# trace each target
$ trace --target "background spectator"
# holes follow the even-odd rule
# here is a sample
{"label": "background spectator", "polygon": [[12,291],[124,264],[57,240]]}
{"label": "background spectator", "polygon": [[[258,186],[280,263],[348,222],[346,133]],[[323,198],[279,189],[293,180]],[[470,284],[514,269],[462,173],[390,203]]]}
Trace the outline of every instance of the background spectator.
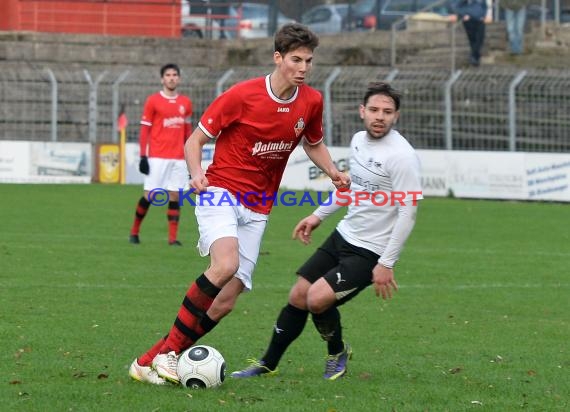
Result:
{"label": "background spectator", "polygon": [[524,33],[527,11],[529,0],[501,0],[500,5],[505,9],[505,18],[509,44],[511,54],[516,55],[521,54],[524,49]]}
{"label": "background spectator", "polygon": [[454,5],[455,14],[457,15],[457,19],[462,21],[467,35],[470,46],[470,64],[473,66],[480,66],[481,51],[484,43],[485,35],[485,20],[487,13],[487,5],[486,0],[458,0]]}

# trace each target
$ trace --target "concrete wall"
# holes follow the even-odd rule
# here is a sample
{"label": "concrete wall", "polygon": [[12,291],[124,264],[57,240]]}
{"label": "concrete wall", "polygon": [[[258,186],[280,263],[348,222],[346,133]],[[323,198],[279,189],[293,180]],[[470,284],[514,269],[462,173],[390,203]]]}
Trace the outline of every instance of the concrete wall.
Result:
{"label": "concrete wall", "polygon": [[[167,61],[177,61],[184,65],[218,68],[249,65],[256,66],[272,65],[273,39],[262,39],[215,41],[185,38],[177,39],[54,34],[50,33],[8,32],[0,32],[0,61],[16,62],[21,61],[52,64],[116,66],[158,65]],[[338,36],[323,36],[316,54],[315,64],[326,65],[390,65],[390,32],[371,32],[369,33],[348,33]],[[439,41],[448,41],[448,33],[435,31],[429,36],[420,36],[404,32],[400,33],[401,50],[431,47]]]}
{"label": "concrete wall", "polygon": [[[160,65],[168,61],[176,61],[185,66],[204,67],[222,69],[237,66],[272,66],[273,39],[210,40],[178,38],[109,36],[24,32],[0,32],[0,62],[59,65],[106,68],[119,66]],[[391,33],[386,31],[359,33],[344,33],[340,35],[322,36],[315,57],[315,64],[324,66],[351,65],[390,66]],[[404,61],[400,56],[414,56],[430,50],[437,51],[442,61],[447,59],[443,54],[449,54],[450,34],[446,24],[432,24],[428,33],[421,24],[416,22],[418,26],[397,33],[398,62]],[[556,28],[549,28],[549,40],[560,48],[556,62],[569,59],[570,27],[561,26]],[[506,52],[506,35],[503,23],[491,23],[488,28],[485,49]],[[458,27],[457,32],[457,47],[466,46],[464,28]],[[531,49],[541,36],[534,32],[527,34]]]}

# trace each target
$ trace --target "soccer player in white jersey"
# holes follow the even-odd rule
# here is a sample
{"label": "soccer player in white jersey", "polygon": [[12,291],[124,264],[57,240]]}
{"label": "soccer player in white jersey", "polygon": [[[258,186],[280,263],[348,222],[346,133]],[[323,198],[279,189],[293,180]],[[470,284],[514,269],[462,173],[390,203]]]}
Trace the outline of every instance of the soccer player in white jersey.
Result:
{"label": "soccer player in white jersey", "polygon": [[[216,326],[218,322],[232,310],[241,291],[252,289],[252,277],[266,223],[288,159],[291,153],[300,141],[311,160],[330,177],[336,188],[350,187],[350,177],[336,168],[323,141],[322,128],[323,101],[320,93],[304,83],[312,67],[313,53],[318,44],[318,37],[303,25],[295,23],[284,25],[275,36],[274,69],[270,75],[238,83],[221,95],[207,108],[185,146],[186,159],[191,176],[190,187],[209,200],[202,202],[197,199],[195,211],[200,235],[198,247],[202,256],[210,255],[209,266],[190,286],[168,335],[154,344],[146,353],[133,361],[131,367],[141,372],[137,375],[149,378],[138,379],[152,383],[178,382],[176,367],[179,354]],[[205,173],[201,166],[203,144],[216,140],[213,162]],[[154,370],[161,379],[155,379]]]}
{"label": "soccer player in white jersey", "polygon": [[231,373],[233,378],[246,378],[275,373],[279,361],[290,344],[301,334],[310,313],[317,330],[327,343],[328,349],[324,378],[334,380],[345,375],[352,350],[343,340],[339,306],[347,302],[370,285],[374,285],[376,295],[389,299],[398,287],[394,277],[394,268],[404,245],[414,226],[417,210],[417,200],[422,198],[419,161],[412,147],[401,134],[392,128],[399,116],[400,95],[387,83],[370,83],[359,109],[365,130],[354,134],[351,143],[350,174],[353,181],[349,192],[335,192],[333,201],[319,207],[310,215],[299,222],[294,229],[293,236],[306,244],[310,243],[312,231],[320,225],[321,221],[344,205],[348,205],[347,213],[327,239],[297,272],[297,280],[290,292],[288,304],[281,311],[276,321],[270,343],[263,357],[243,370]]}

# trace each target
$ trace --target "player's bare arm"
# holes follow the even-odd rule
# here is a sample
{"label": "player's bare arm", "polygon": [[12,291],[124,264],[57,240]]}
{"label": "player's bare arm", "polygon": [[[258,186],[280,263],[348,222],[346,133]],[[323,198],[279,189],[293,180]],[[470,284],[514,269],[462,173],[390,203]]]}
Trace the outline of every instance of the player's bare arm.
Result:
{"label": "player's bare arm", "polygon": [[308,144],[304,140],[303,145],[304,150],[312,161],[331,178],[332,182],[337,189],[346,189],[350,188],[350,178],[348,174],[339,171],[335,165],[325,144],[321,141],[320,143],[313,145]]}
{"label": "player's bare arm", "polygon": [[193,132],[186,142],[184,148],[186,162],[188,170],[190,174],[190,187],[195,189],[196,193],[198,194],[206,190],[208,182],[201,164],[202,160],[202,148],[210,139],[198,126]]}
{"label": "player's bare arm", "polygon": [[382,296],[383,299],[387,299],[392,297],[393,293],[398,290],[398,286],[394,278],[394,273],[392,268],[389,268],[381,264],[377,264],[374,268],[372,272],[374,285],[376,296]]}
{"label": "player's bare arm", "polygon": [[299,239],[303,244],[308,245],[311,241],[311,237],[312,231],[318,227],[321,223],[321,219],[315,215],[311,214],[300,221],[295,227],[293,231],[292,238],[295,239]]}

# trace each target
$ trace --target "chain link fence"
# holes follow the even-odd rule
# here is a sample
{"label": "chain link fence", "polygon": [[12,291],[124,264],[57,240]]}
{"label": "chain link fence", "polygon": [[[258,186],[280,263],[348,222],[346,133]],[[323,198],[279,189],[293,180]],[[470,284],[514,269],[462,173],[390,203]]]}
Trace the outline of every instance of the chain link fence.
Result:
{"label": "chain link fence", "polygon": [[[322,67],[316,66],[308,83],[322,92],[325,102],[324,134],[330,145],[347,146],[354,132],[363,127],[357,110],[369,81],[389,80],[403,95],[400,120],[397,127],[417,149],[439,149],[550,152],[570,152],[570,74],[567,70],[536,71],[511,68],[481,68],[450,72],[442,70],[399,70],[386,67]],[[117,118],[123,110],[128,118],[127,141],[138,141],[139,120],[146,97],[160,89],[159,68],[114,68],[97,72],[71,66],[43,68],[8,63],[0,65],[0,140],[20,140],[101,143],[118,141]],[[229,70],[216,70],[204,68],[183,68],[180,92],[190,96],[194,106],[194,125],[217,94],[239,81],[269,73],[272,67],[236,67]]]}

